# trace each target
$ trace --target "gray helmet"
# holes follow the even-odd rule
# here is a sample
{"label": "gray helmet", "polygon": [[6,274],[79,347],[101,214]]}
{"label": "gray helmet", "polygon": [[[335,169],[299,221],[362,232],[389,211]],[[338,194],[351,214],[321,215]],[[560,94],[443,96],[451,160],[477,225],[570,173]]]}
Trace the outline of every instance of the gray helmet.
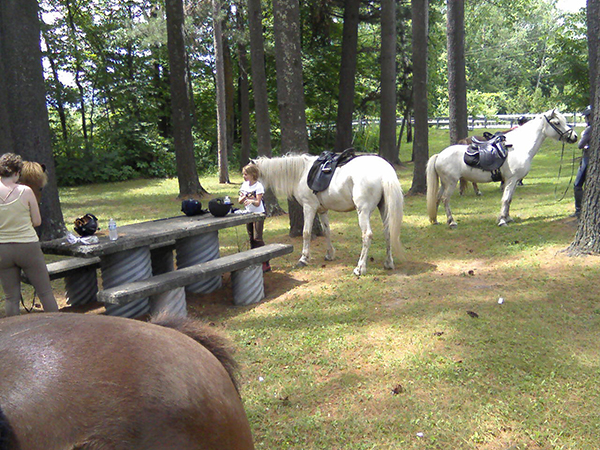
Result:
{"label": "gray helmet", "polygon": [[581,114],[584,116],[589,116],[592,112],[592,107],[593,106],[589,105],[584,109]]}

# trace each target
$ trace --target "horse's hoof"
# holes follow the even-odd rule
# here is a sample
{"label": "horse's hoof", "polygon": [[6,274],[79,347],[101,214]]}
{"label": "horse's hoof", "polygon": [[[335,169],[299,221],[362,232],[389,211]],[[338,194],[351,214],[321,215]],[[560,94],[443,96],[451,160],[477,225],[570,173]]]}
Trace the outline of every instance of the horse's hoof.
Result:
{"label": "horse's hoof", "polygon": [[384,265],[384,269],[389,270],[394,270],[395,268],[395,267],[394,263],[385,263]]}
{"label": "horse's hoof", "polygon": [[307,263],[301,260],[299,260],[296,265],[295,267],[298,268],[302,268],[307,266]]}
{"label": "horse's hoof", "polygon": [[327,261],[332,261],[334,260],[334,256],[332,255],[328,255],[326,254],[324,259]]}
{"label": "horse's hoof", "polygon": [[498,225],[499,227],[508,226],[507,222],[503,220],[502,220],[498,222]]}
{"label": "horse's hoof", "polygon": [[476,193],[477,196],[481,196],[484,194],[480,191]]}
{"label": "horse's hoof", "polygon": [[452,222],[448,224],[448,225],[450,229],[454,229],[457,228],[457,224],[456,222]]}
{"label": "horse's hoof", "polygon": [[356,267],[353,271],[354,275],[358,277],[359,277],[366,274],[366,268],[362,268],[362,270],[360,267]]}

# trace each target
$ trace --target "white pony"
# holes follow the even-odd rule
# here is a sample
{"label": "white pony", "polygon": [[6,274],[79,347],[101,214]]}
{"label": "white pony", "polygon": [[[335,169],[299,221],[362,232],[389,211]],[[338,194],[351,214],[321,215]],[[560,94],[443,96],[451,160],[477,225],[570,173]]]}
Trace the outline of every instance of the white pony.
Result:
{"label": "white pony", "polygon": [[[510,146],[506,160],[500,169],[504,185],[500,215],[498,221],[498,226],[504,226],[512,220],[509,215],[509,208],[517,183],[527,175],[531,167],[531,161],[540,148],[545,138],[550,137],[570,143],[577,143],[577,135],[573,129],[569,127],[564,116],[556,110],[549,110],[506,134],[506,144]],[[427,165],[427,209],[429,217],[431,223],[437,223],[437,214],[439,203],[443,200],[446,212],[448,225],[452,228],[458,226],[452,215],[449,203],[450,198],[456,187],[457,182],[461,177],[471,182],[482,183],[492,182],[491,172],[486,171],[468,166],[464,161],[464,155],[468,145],[454,145],[445,149],[440,153],[431,157]]]}
{"label": "white pony", "polygon": [[403,252],[400,240],[400,231],[403,215],[403,196],[402,189],[394,169],[387,161],[377,155],[361,155],[337,168],[327,189],[316,194],[309,188],[307,181],[308,172],[318,156],[304,154],[292,154],[275,158],[262,157],[254,161],[259,168],[261,181],[266,187],[270,187],[280,196],[293,197],[302,205],[304,217],[302,255],[297,265],[304,266],[308,263],[312,227],[316,213],[318,213],[323,227],[327,248],[325,260],[334,260],[335,250],[331,243],[328,210],[347,212],[356,209],[362,234],[362,250],[354,274],[358,276],[365,274],[368,252],[373,236],[370,220],[373,211],[378,207],[383,221],[385,237],[387,242],[387,252],[384,267],[388,269],[394,269],[393,250],[399,255]]}

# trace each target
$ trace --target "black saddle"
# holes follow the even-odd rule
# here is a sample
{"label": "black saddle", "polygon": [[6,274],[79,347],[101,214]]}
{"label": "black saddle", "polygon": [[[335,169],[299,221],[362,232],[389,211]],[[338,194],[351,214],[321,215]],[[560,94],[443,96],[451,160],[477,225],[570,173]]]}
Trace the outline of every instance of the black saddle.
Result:
{"label": "black saddle", "polygon": [[508,148],[510,145],[505,144],[506,136],[502,133],[497,133],[493,135],[488,132],[484,132],[484,140],[480,140],[472,136],[472,142],[464,154],[464,162],[468,165],[486,171],[492,172],[492,181],[502,181],[502,177],[499,169],[504,163],[508,154]]}
{"label": "black saddle", "polygon": [[325,151],[316,159],[308,173],[307,182],[309,187],[315,194],[327,189],[330,183],[336,168],[345,164],[356,157],[353,148],[349,148],[338,154],[330,151]]}

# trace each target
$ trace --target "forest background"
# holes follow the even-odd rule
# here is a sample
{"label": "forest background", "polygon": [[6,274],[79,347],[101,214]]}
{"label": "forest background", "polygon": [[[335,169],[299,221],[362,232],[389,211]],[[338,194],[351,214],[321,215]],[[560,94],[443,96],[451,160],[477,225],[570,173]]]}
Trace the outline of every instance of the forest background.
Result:
{"label": "forest background", "polygon": [[[57,183],[63,186],[146,177],[171,177],[177,175],[171,111],[170,75],[165,8],[162,1],[148,0],[40,0],[40,9],[46,88]],[[464,19],[468,114],[491,117],[497,114],[539,113],[553,107],[569,112],[579,111],[590,103],[585,10],[570,13],[559,9],[553,0],[498,0],[493,2],[466,0]],[[345,2],[332,0],[300,1],[300,30],[306,118],[310,151],[315,154],[334,148]],[[212,2],[195,1],[184,2],[186,61],[192,108],[192,129],[195,160],[199,174],[218,171],[218,131]],[[360,1],[355,95],[353,100],[354,146],[361,151],[378,153],[378,129],[369,131],[359,124],[380,118],[381,96],[381,9],[379,1]],[[246,81],[252,91],[248,50],[249,40],[246,1],[229,0],[220,2],[224,65],[228,151],[227,162],[237,169],[242,162],[241,99]],[[428,116],[449,116],[445,1],[429,1],[428,36]],[[398,119],[411,117],[413,109],[411,2],[396,2],[396,111]],[[271,2],[262,2],[265,71],[273,154],[285,153],[281,146],[278,108],[273,13]],[[254,130],[254,97],[249,96],[250,130]],[[398,142],[411,137],[411,129],[398,129]],[[257,155],[256,139],[249,142],[251,156]]]}

